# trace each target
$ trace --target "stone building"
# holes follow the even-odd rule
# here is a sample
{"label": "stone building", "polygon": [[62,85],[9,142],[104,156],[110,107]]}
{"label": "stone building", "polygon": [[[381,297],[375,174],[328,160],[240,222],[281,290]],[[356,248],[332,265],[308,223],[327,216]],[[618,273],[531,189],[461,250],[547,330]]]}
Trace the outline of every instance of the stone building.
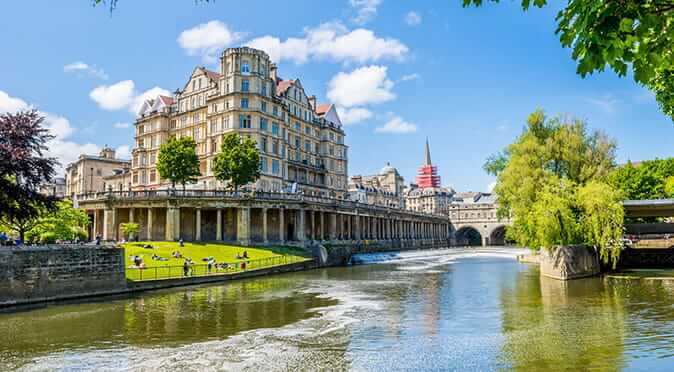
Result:
{"label": "stone building", "polygon": [[498,206],[495,195],[491,193],[475,192],[457,192],[453,197],[448,210],[449,219],[455,236],[456,244],[463,245],[503,245],[506,243],[505,238],[505,232],[506,226],[510,224],[509,218],[500,219],[497,214]]}
{"label": "stone building", "polygon": [[351,177],[348,186],[349,195],[350,199],[356,201],[367,204],[380,205],[396,208],[404,208],[405,204],[404,193],[404,179],[394,167],[388,163],[385,167],[381,169],[378,174],[365,176],[357,175]]}
{"label": "stone building", "polygon": [[213,161],[220,148],[223,134],[233,132],[255,139],[259,147],[261,158],[261,178],[249,188],[264,191],[297,190],[305,194],[344,198],[347,190],[347,147],[344,142],[345,134],[334,106],[330,104],[318,104],[315,97],[306,93],[299,79],[285,80],[278,76],[277,68],[265,52],[247,47],[225,49],[220,59],[220,71],[214,72],[202,67],[196,67],[183,88],[176,91],[173,97],[160,96],[143,104],[135,124],[135,142],[131,172],[131,183],[134,190],[165,188],[171,184],[160,178],[156,168],[158,147],[171,137],[190,136],[196,141],[201,173],[196,184],[188,186],[193,189],[220,189],[227,186],[213,177],[212,167]]}
{"label": "stone building", "polygon": [[416,183],[409,186],[405,192],[405,207],[409,210],[420,212],[442,214],[446,214],[454,192],[451,188],[440,187],[440,177],[437,173],[437,166],[432,164],[430,153],[430,147],[427,138],[424,151],[424,163],[419,168],[417,174]]}
{"label": "stone building", "polygon": [[105,146],[101,151],[98,156],[82,154],[75,162],[68,164],[65,170],[65,196],[72,198],[74,195],[92,192],[99,192],[105,190],[105,184],[104,177],[113,175],[118,171],[130,168],[131,164],[128,160],[123,160],[115,158],[115,150]]}

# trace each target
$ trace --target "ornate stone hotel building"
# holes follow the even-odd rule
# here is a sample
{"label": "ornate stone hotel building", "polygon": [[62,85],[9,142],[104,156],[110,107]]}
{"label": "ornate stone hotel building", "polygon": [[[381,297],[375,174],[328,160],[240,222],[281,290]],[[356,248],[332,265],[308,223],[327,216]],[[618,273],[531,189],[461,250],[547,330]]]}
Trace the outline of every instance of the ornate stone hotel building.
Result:
{"label": "ornate stone hotel building", "polygon": [[[143,104],[135,124],[135,143],[130,174],[132,190],[164,189],[171,184],[160,178],[156,166],[159,147],[171,137],[190,136],[196,141],[201,173],[197,184],[188,186],[194,189],[222,189],[225,185],[213,176],[212,168],[214,157],[220,149],[223,133],[234,132],[256,139],[261,157],[261,177],[251,188],[260,191],[300,191],[307,195],[344,198],[346,193],[348,161],[345,134],[334,106],[330,104],[318,104],[315,97],[306,93],[299,79],[285,80],[278,76],[277,68],[265,52],[247,47],[227,49],[222,53],[219,72],[210,71],[202,67],[195,68],[183,88],[177,91],[173,97],[160,96]],[[108,184],[125,184],[111,179]]]}

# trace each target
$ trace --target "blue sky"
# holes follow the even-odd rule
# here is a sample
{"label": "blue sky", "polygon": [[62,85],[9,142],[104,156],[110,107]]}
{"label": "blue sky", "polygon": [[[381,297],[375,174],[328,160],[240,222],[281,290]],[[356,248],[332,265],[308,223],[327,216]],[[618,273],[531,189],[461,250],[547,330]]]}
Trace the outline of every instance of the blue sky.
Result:
{"label": "blue sky", "polygon": [[92,151],[105,144],[116,147],[132,145],[132,128],[123,125],[133,122],[132,108],[144,93],[180,89],[196,64],[216,69],[212,56],[227,46],[264,45],[279,62],[279,74],[284,78],[299,77],[308,93],[325,102],[329,97],[340,104],[340,110],[350,112],[352,122],[346,128],[350,159],[349,174],[376,172],[388,162],[397,167],[409,183],[422,159],[424,138],[430,138],[433,161],[438,165],[443,184],[462,190],[485,190],[493,180],[481,169],[486,157],[511,142],[521,130],[527,114],[539,107],[551,115],[566,114],[586,119],[591,127],[601,129],[618,141],[618,161],[671,157],[674,146],[674,125],[659,111],[652,95],[629,78],[620,78],[610,71],[584,78],[577,77],[569,49],[563,49],[554,33],[556,6],[522,12],[515,1],[464,10],[458,1],[432,1],[354,0],[278,2],[249,0],[241,4],[223,0],[195,5],[194,1],[120,1],[112,16],[105,7],[92,8],[86,1],[1,2],[3,51],[0,66],[0,109],[7,110],[33,105],[46,114],[56,137],[51,153],[69,162],[81,151]]}

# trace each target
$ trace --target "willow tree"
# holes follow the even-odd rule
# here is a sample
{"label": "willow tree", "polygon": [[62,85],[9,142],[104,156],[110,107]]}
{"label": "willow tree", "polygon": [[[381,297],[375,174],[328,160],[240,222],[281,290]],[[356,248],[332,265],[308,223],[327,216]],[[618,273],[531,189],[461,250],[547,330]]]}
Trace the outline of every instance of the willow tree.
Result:
{"label": "willow tree", "polygon": [[621,193],[606,182],[607,177],[615,166],[615,142],[598,131],[589,132],[585,122],[558,117],[548,119],[540,109],[530,115],[523,133],[502,152],[491,157],[484,166],[487,171],[497,176],[497,183],[494,189],[499,203],[499,215],[511,217],[513,224],[505,231],[508,238],[535,250],[543,248],[550,249],[559,245],[586,244],[597,248],[605,262],[616,262],[621,246],[623,214]]}

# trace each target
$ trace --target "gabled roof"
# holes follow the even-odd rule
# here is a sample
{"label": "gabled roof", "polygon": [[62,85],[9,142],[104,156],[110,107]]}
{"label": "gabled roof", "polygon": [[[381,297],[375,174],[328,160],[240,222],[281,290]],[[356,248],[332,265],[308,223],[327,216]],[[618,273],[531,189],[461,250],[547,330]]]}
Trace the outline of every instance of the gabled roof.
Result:
{"label": "gabled roof", "polygon": [[209,79],[213,80],[217,82],[221,76],[219,73],[209,70],[203,67],[201,69],[205,72]]}
{"label": "gabled roof", "polygon": [[172,97],[160,95],[159,94],[158,98],[163,104],[169,106],[174,104],[175,102],[174,98]]}
{"label": "gabled roof", "polygon": [[329,110],[332,105],[333,104],[324,103],[320,103],[322,104],[318,104],[316,108],[316,114],[318,114],[320,116],[326,114]]}
{"label": "gabled roof", "polygon": [[294,82],[294,80],[281,80],[277,82],[277,86],[276,93],[279,96],[283,95],[290,87]]}

